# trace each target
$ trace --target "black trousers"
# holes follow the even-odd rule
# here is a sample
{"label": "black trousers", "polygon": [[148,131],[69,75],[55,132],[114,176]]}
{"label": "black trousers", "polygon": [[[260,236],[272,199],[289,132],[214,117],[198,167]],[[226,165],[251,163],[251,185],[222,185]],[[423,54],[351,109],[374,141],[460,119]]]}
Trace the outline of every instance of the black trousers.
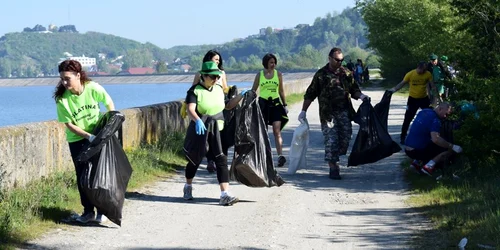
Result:
{"label": "black trousers", "polygon": [[429,97],[422,98],[418,98],[408,97],[407,104],[407,106],[401,132],[401,138],[405,138],[406,136],[411,122],[414,118],[419,108],[422,109],[431,107],[430,106],[430,101]]}
{"label": "black trousers", "polygon": [[86,167],[88,167],[88,165],[84,163],[79,163],[75,160],[76,158],[80,153],[88,142],[87,138],[76,142],[73,142],[69,143],[69,147],[70,151],[75,167],[76,176],[77,180],[78,191],[79,191],[81,203],[84,208],[84,213],[94,213],[94,206],[86,196],[83,192],[82,186],[81,183],[82,176]]}

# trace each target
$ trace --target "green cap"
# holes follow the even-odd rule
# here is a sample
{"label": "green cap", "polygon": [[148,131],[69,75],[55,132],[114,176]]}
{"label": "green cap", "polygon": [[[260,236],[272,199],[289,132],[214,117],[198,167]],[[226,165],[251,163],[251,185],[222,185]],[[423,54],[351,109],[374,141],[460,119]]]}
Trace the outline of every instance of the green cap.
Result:
{"label": "green cap", "polygon": [[432,54],[429,56],[430,60],[434,60],[438,59],[438,56],[434,54]]}
{"label": "green cap", "polygon": [[448,59],[448,57],[444,55],[443,56],[442,55],[440,59],[442,60],[440,61],[447,61]]}
{"label": "green cap", "polygon": [[218,67],[216,63],[212,61],[207,61],[202,64],[202,69],[198,72],[202,75],[206,75],[204,74],[211,75],[221,75],[222,73],[222,72]]}

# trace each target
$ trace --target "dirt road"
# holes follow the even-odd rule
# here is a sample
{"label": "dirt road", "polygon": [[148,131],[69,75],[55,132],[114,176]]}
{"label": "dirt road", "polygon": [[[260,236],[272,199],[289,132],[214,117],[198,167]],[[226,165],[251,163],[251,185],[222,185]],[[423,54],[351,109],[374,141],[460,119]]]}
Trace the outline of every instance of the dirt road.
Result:
{"label": "dirt road", "polygon": [[[372,248],[389,249],[407,249],[414,229],[422,226],[417,215],[403,203],[408,195],[399,165],[405,154],[401,152],[376,163],[357,167],[342,167],[343,180],[337,181],[327,178],[328,170],[324,161],[323,137],[320,130],[317,101],[308,110],[308,119],[311,125],[310,144],[307,157],[308,163],[307,169],[300,170],[294,175],[286,175],[286,166],[279,169],[287,183],[283,187],[263,188],[250,188],[233,182],[230,190],[242,200],[230,208],[218,206],[219,191],[215,176],[200,168],[195,179],[193,194],[196,199],[190,202],[182,200],[183,172],[171,179],[167,179],[145,188],[138,194],[128,199],[124,209],[123,227],[119,228],[110,223],[103,227],[72,227],[48,232],[44,237],[30,242],[30,248],[41,249],[368,249]],[[389,130],[395,141],[399,141],[400,125],[403,119],[405,98],[393,95],[389,120]],[[290,122],[283,133],[286,153],[290,144],[294,128],[298,125],[297,118],[302,104],[290,106]],[[373,105],[381,99],[383,90],[364,90],[372,99]],[[355,138],[358,128],[355,124],[351,144]],[[348,158],[343,157],[340,162],[345,166]],[[361,101],[354,101],[356,110]]]}

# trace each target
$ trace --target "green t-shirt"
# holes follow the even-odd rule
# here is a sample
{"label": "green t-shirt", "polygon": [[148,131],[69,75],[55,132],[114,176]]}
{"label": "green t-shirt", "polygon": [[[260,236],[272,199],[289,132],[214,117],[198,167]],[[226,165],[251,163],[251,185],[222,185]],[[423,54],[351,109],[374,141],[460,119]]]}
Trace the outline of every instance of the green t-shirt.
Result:
{"label": "green t-shirt", "polygon": [[[98,103],[109,104],[112,100],[103,87],[97,83],[92,81],[86,83],[83,93],[79,95],[73,94],[68,90],[65,91],[62,96],[57,102],[57,111],[58,121],[64,123],[72,123],[87,132],[91,133],[100,117],[100,107]],[[78,135],[77,135],[66,128],[66,137],[68,142],[75,142],[84,138]]]}
{"label": "green t-shirt", "polygon": [[[196,103],[196,111],[200,117],[202,115],[207,115],[212,116],[220,113],[224,110],[225,106],[225,95],[222,86],[218,83],[208,89],[202,84],[197,84],[193,86],[188,90],[186,98],[186,103]],[[224,120],[217,120],[218,124],[219,130],[222,130],[224,126]]]}

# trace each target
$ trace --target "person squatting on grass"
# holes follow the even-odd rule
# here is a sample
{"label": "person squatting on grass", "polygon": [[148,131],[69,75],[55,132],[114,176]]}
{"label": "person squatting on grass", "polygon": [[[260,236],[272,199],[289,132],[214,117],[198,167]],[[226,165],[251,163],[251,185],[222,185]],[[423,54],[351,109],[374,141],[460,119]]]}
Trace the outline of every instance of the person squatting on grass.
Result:
{"label": "person squatting on grass", "polygon": [[325,160],[328,164],[330,169],[329,176],[332,179],[340,180],[339,156],[347,153],[348,148],[352,133],[352,126],[351,122],[355,112],[352,106],[350,98],[359,99],[363,100],[370,97],[362,93],[357,83],[353,81],[352,73],[348,70],[341,66],[343,59],[343,54],[341,48],[333,48],[329,53],[328,57],[329,61],[325,66],[317,71],[314,76],[311,83],[307,89],[305,94],[301,113],[297,119],[302,120],[306,119],[306,113],[308,108],[314,99],[318,98],[321,127],[325,143]]}
{"label": "person squatting on grass", "polygon": [[224,127],[224,122],[223,109],[233,109],[242,98],[246,91],[246,89],[225,104],[225,96],[223,88],[219,80],[223,73],[213,61],[203,62],[200,73],[201,77],[201,81],[188,90],[186,98],[187,108],[187,113],[191,121],[188,127],[185,139],[184,149],[188,162],[185,171],[186,182],[183,191],[183,198],[187,200],[193,200],[192,189],[192,183],[202,159],[206,156],[208,160],[214,161],[217,169],[216,173],[221,192],[219,204],[225,206],[232,205],[240,200],[236,197],[228,194],[229,184],[229,172],[227,164],[227,157],[223,152],[221,144],[220,132]]}
{"label": "person squatting on grass", "polygon": [[91,134],[95,127],[100,117],[100,108],[99,103],[103,103],[109,112],[115,109],[113,101],[106,91],[102,86],[88,78],[80,63],[75,60],[65,60],[59,64],[58,69],[60,75],[60,79],[53,96],[56,102],[58,121],[64,123],[66,127],[66,138],[69,144],[70,151],[75,167],[78,189],[80,196],[81,203],[84,208],[83,214],[75,219],[79,222],[86,223],[91,221],[104,222],[107,218],[98,211],[96,217],[94,211],[95,206],[92,204],[83,192],[81,184],[81,178],[87,165],[76,162],[76,158],[87,144],[95,139],[95,135]]}
{"label": "person squatting on grass", "polygon": [[[218,52],[214,50],[209,50],[205,55],[202,61],[202,63],[210,61],[212,61],[216,63],[218,68],[220,69],[222,73],[219,78],[217,84],[220,84],[223,88],[225,94],[227,94],[229,90],[227,83],[227,80],[223,65],[223,60],[219,52]],[[211,160],[210,159],[207,163],[207,171],[213,174],[216,170],[215,162]],[[193,82],[193,86],[199,83],[200,83],[201,77],[200,73],[196,73]],[[225,154],[227,155],[227,149],[223,149]]]}
{"label": "person squatting on grass", "polygon": [[278,156],[278,167],[283,167],[286,162],[286,158],[283,156],[282,147],[283,142],[281,134],[281,130],[289,118],[283,119],[288,113],[287,105],[285,99],[285,95],[283,83],[282,73],[276,70],[275,68],[277,64],[277,59],[275,55],[269,53],[263,57],[262,62],[264,69],[257,73],[251,90],[256,91],[260,86],[259,100],[259,104],[265,124],[268,125],[272,125],[276,148]]}
{"label": "person squatting on grass", "polygon": [[[411,126],[408,136],[406,139],[405,152],[407,156],[414,160],[411,165],[417,170],[431,176],[438,165],[444,163],[454,153],[462,153],[462,148],[447,141],[440,136],[441,126],[441,119],[445,119],[451,112],[451,107],[449,103],[443,102],[433,109],[429,108],[423,110],[419,112]],[[422,164],[428,162],[424,165]]]}

